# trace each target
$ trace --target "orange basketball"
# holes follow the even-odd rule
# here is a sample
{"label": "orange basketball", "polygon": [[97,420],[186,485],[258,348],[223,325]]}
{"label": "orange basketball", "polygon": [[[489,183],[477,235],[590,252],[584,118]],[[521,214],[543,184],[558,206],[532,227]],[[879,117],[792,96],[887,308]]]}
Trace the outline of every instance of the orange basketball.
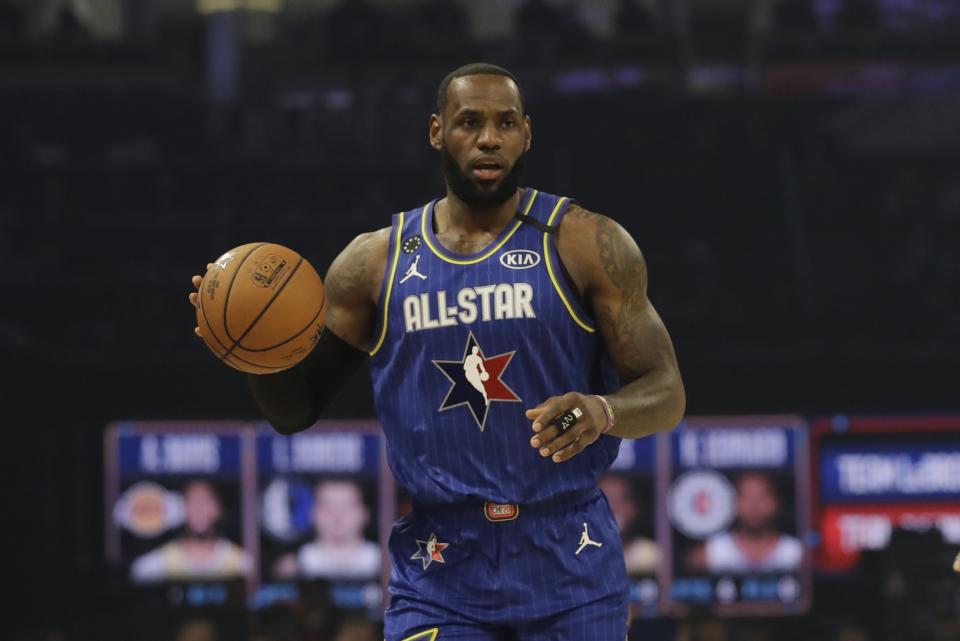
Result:
{"label": "orange basketball", "polygon": [[203,278],[198,294],[197,320],[201,336],[212,352],[229,366],[248,373],[261,374],[278,372],[297,364],[311,351],[326,320],[327,307],[323,282],[311,264],[296,252],[281,245],[259,242],[236,247],[215,260]]}

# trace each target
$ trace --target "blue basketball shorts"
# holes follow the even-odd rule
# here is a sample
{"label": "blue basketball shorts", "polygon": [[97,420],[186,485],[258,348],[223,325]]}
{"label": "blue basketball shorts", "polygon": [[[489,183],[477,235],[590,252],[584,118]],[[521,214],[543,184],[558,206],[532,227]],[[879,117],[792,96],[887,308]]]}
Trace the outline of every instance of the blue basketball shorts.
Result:
{"label": "blue basketball shorts", "polygon": [[605,496],[596,488],[572,498],[534,506],[481,503],[446,506],[415,506],[413,511],[396,522],[388,544],[393,564],[389,587],[390,604],[385,613],[385,641],[623,641],[627,635],[628,585],[619,530]]}

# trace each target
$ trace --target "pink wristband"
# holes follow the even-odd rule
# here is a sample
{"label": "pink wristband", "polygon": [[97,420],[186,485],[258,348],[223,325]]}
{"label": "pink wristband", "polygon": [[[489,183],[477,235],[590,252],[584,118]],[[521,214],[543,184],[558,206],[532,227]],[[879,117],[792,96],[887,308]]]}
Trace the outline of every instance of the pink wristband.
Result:
{"label": "pink wristband", "polygon": [[613,411],[607,399],[600,395],[593,395],[602,402],[607,422],[605,427],[601,433],[604,434],[610,432],[614,425],[614,416]]}

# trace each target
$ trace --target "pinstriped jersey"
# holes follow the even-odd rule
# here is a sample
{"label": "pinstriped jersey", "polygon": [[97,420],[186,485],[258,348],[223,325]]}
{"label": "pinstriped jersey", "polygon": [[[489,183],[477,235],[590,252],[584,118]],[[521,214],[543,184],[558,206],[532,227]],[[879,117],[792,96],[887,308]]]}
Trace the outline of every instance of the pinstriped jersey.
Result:
{"label": "pinstriped jersey", "polygon": [[[547,398],[568,392],[609,393],[619,388],[619,380],[601,336],[581,304],[559,260],[554,234],[516,216],[486,248],[470,256],[452,252],[439,243],[433,227],[435,200],[417,209],[394,215],[387,266],[382,285],[369,362],[376,406],[386,437],[388,461],[397,480],[418,502],[447,503],[475,500],[527,504],[595,487],[597,476],[610,465],[619,450],[619,438],[604,435],[577,456],[558,465],[529,445],[533,432],[524,412]],[[526,188],[518,211],[548,226],[557,227],[571,200]]]}

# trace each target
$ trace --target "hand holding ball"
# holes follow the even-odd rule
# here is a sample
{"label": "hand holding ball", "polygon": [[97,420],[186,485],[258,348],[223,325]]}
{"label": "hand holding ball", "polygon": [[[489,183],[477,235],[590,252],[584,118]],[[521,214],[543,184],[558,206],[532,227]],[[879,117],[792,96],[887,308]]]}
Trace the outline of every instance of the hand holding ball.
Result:
{"label": "hand holding ball", "polygon": [[283,246],[269,243],[252,243],[237,247],[225,253],[211,264],[199,285],[195,301],[199,334],[209,349],[226,364],[241,371],[256,374],[274,373],[296,365],[312,350],[325,323],[327,308],[323,282],[313,266],[296,252]]}

